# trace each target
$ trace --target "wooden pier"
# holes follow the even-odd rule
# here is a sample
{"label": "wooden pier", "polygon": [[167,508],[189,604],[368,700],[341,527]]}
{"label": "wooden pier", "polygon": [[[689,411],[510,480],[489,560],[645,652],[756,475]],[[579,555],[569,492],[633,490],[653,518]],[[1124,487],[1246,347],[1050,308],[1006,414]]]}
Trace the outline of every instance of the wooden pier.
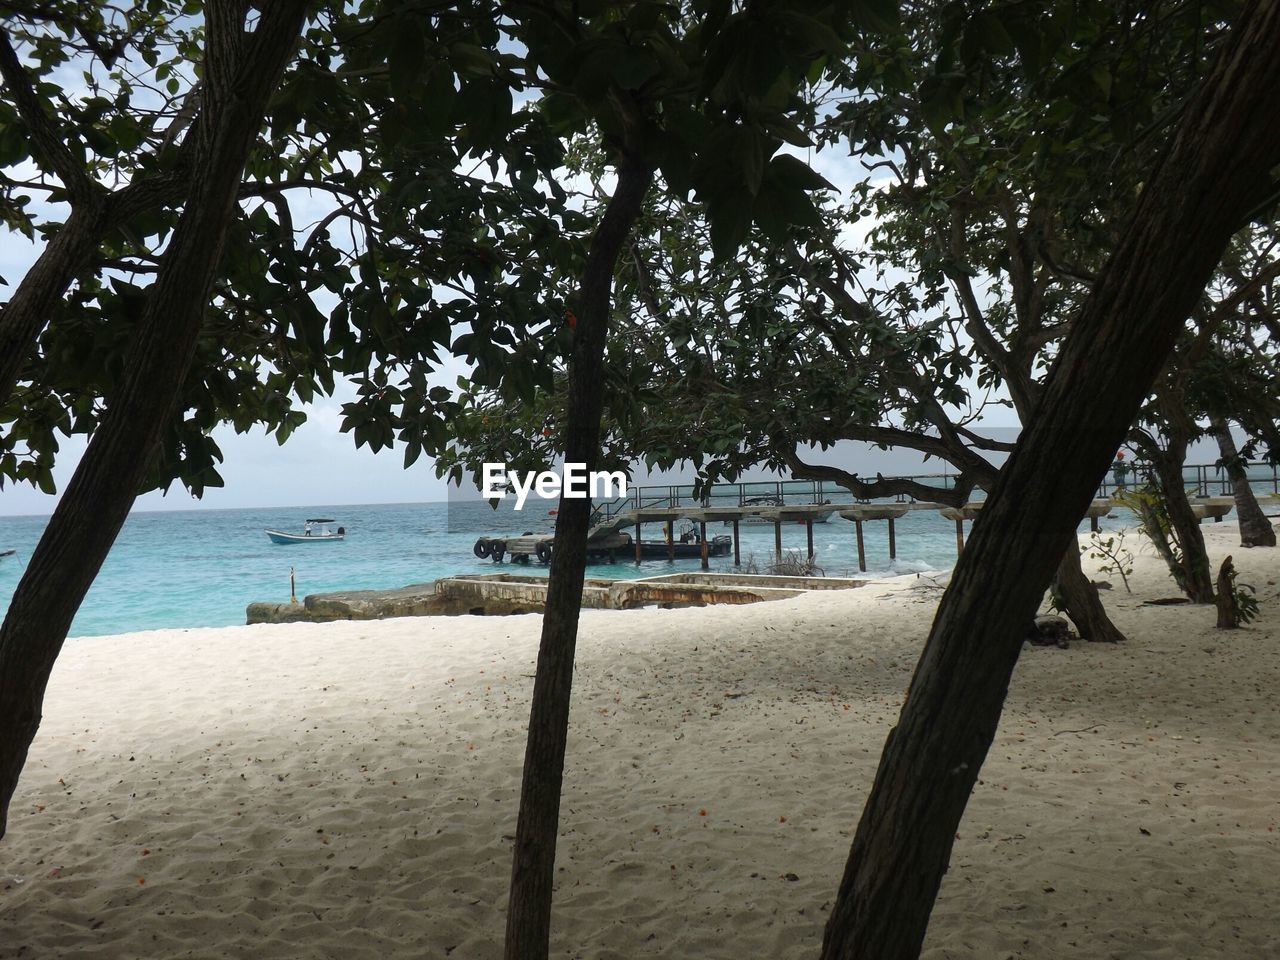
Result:
{"label": "wooden pier", "polygon": [[[708,570],[711,556],[727,556],[731,548],[735,567],[742,563],[740,525],[745,521],[771,524],[774,529],[774,554],[783,556],[783,524],[802,524],[806,530],[806,557],[814,559],[814,525],[836,515],[854,523],[858,570],[867,571],[865,523],[887,522],[889,561],[897,559],[896,521],[916,510],[936,511],[955,524],[956,557],[964,550],[965,522],[977,519],[984,501],[971,501],[955,508],[937,502],[901,499],[895,502],[833,503],[827,494],[838,495],[836,490],[820,482],[800,481],[717,485],[696,498],[692,487],[635,487],[626,498],[597,506],[597,515],[588,535],[588,555],[613,561],[630,556],[638,566],[644,557],[699,558],[702,570]],[[500,561],[507,557],[519,562],[549,563],[554,550],[554,535],[528,533],[518,537],[481,538],[475,545],[475,555]],[[1233,508],[1233,498],[1200,496],[1192,501],[1197,518],[1219,520]],[[1121,504],[1106,496],[1098,496],[1085,512],[1094,531],[1100,530],[1099,520]],[[646,524],[660,524],[664,533],[662,541],[644,541],[643,529]],[[732,528],[732,536],[708,537],[707,524],[723,524]],[[675,529],[677,521],[695,525],[697,534],[678,540]],[[934,480],[939,493],[946,492],[954,478],[940,475],[921,479]],[[786,502],[789,497],[810,502]]]}
{"label": "wooden pier", "polygon": [[[727,554],[726,540],[731,541],[735,567],[741,565],[740,523],[748,518],[774,525],[775,554],[782,556],[782,529],[784,524],[803,524],[806,531],[807,557],[814,557],[813,524],[823,522],[836,513],[855,522],[858,540],[859,570],[866,572],[866,564],[862,525],[863,521],[889,520],[890,558],[896,558],[896,542],[893,521],[913,510],[936,510],[940,505],[929,502],[908,502],[893,504],[835,504],[828,502],[806,504],[720,506],[660,505],[621,508],[597,520],[588,532],[588,553],[595,556],[620,554],[629,548],[637,565],[642,561],[642,550],[652,546],[642,538],[642,526],[655,523],[662,524],[668,560],[674,560],[690,543],[698,546],[702,569],[708,570],[710,556]],[[513,537],[479,538],[474,549],[476,556],[500,561],[508,556],[517,562],[537,561],[549,564],[554,548],[553,534],[530,534]],[[685,521],[697,525],[698,535],[695,540],[679,541],[675,535],[675,523]],[[709,537],[706,530],[709,523],[731,524],[732,537]]]}

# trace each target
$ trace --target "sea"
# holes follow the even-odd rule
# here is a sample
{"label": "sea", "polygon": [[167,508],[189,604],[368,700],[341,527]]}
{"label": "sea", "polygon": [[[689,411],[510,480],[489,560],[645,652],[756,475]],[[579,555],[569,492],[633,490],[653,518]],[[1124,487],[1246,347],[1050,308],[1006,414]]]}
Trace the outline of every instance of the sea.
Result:
{"label": "sea", "polygon": [[[526,566],[475,557],[473,549],[478,538],[531,531],[551,533],[555,517],[539,507],[515,513],[508,498],[497,511],[482,501],[328,505],[247,509],[133,512],[127,520],[68,634],[77,637],[160,629],[228,626],[245,623],[246,606],[253,601],[288,601],[292,573],[298,597],[325,591],[394,588],[456,574],[507,572],[546,577],[548,568],[535,562]],[[933,510],[913,511],[896,522],[897,560],[888,557],[887,523],[870,521],[863,524],[868,573],[859,575],[854,524],[837,516],[814,526],[815,561],[824,575],[881,577],[950,569],[956,557],[955,525]],[[16,555],[0,558],[0,608],[5,609],[49,518],[38,516],[0,517],[0,550],[15,549]],[[646,560],[637,568],[633,560],[620,558],[617,563],[593,563],[588,576],[619,579],[698,570],[700,560]],[[347,531],[344,541],[278,545],[269,541],[265,529],[301,532],[305,518],[331,517]],[[741,524],[742,561],[764,571],[775,549],[772,524]],[[783,524],[783,551],[806,552],[804,524]],[[712,570],[733,570],[733,555],[710,559]],[[663,539],[661,524],[645,525],[644,539]],[[1104,530],[1124,525],[1126,517],[1114,515],[1103,520]],[[708,524],[707,537],[731,532],[728,527]]]}

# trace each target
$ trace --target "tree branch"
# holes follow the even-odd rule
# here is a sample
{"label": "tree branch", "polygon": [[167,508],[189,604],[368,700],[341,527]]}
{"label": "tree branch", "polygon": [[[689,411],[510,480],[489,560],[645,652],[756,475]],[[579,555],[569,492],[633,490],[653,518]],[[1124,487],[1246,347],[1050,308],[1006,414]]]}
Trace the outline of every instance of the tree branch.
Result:
{"label": "tree branch", "polygon": [[963,505],[968,499],[974,487],[973,481],[962,472],[955,477],[955,487],[949,489],[928,485],[906,478],[886,478],[878,473],[875,481],[867,481],[848,471],[828,465],[811,464],[798,457],[795,442],[779,438],[774,441],[774,451],[798,479],[829,480],[845,488],[858,500],[869,500],[899,496],[907,496],[922,502],[934,502],[956,507]]}
{"label": "tree branch", "polygon": [[57,128],[21,63],[6,31],[0,30],[0,76],[9,90],[18,113],[26,127],[35,156],[50,168],[61,180],[73,205],[89,201],[100,189],[91,179],[83,164],[75,158],[65,142],[65,134]]}

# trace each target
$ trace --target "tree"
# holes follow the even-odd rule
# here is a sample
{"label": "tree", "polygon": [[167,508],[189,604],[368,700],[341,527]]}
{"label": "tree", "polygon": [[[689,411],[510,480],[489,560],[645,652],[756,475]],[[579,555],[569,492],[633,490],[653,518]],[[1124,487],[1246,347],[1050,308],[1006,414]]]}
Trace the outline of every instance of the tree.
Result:
{"label": "tree", "polygon": [[[566,460],[595,468],[600,454],[600,423],[605,394],[602,361],[609,330],[613,277],[620,254],[657,170],[667,188],[684,195],[694,190],[709,212],[712,243],[718,257],[733,255],[755,219],[783,206],[782,222],[812,216],[813,209],[792,158],[775,156],[785,137],[796,137],[794,90],[842,49],[851,27],[845,5],[836,3],[760,4],[733,10],[729,4],[671,5],[643,0],[619,9],[554,5],[524,25],[523,41],[550,81],[545,108],[559,116],[579,114],[594,123],[617,180],[594,232],[578,292],[564,402],[562,451]],[[504,956],[537,960],[548,955],[554,861],[576,638],[591,510],[589,500],[561,498],[539,653],[524,767]],[[880,4],[862,3],[864,14],[874,14]]]}
{"label": "tree", "polygon": [[[1220,465],[1231,481],[1243,546],[1276,546],[1275,531],[1259,506],[1247,476],[1247,461],[1263,446],[1273,460],[1278,449],[1276,425],[1280,418],[1280,387],[1275,352],[1280,341],[1275,305],[1280,267],[1280,239],[1272,223],[1249,231],[1237,241],[1222,263],[1217,301],[1225,317],[1193,380],[1192,395],[1198,407],[1202,409],[1220,452]],[[1246,433],[1245,449],[1238,449],[1228,423],[1236,418]]]}
{"label": "tree", "polygon": [[[1259,303],[1280,275],[1271,225],[1244,230],[1234,240],[1177,343],[1139,424],[1130,434],[1130,440],[1151,467],[1148,487],[1130,495],[1143,518],[1143,525],[1179,586],[1196,603],[1211,603],[1214,599],[1213,577],[1203,538],[1189,499],[1183,471],[1189,444],[1212,430],[1212,423],[1237,411],[1254,422],[1267,419],[1267,411],[1274,406],[1274,380],[1267,376],[1255,346],[1234,362],[1228,360],[1227,350],[1236,351],[1233,343],[1253,344],[1257,313],[1268,309]],[[1238,487],[1241,523],[1257,526],[1261,512],[1245,479]],[[1261,526],[1269,533],[1270,527],[1262,517]],[[1243,474],[1236,462],[1236,476]]]}
{"label": "tree", "polygon": [[[800,230],[758,229],[750,238],[748,256],[714,264],[704,241],[706,222],[685,208],[655,207],[621,271],[623,320],[609,357],[613,378],[629,387],[610,403],[609,442],[617,463],[632,459],[662,466],[687,458],[711,481],[759,464],[842,484],[859,498],[900,493],[950,503],[964,501],[974,486],[990,488],[1007,445],[971,429],[990,402],[1011,404],[1025,423],[1034,416],[1043,374],[1119,227],[1158,144],[1146,126],[1179,109],[1202,69],[1204,41],[1218,30],[1171,12],[1136,25],[1120,11],[1036,21],[1037,13],[1014,5],[995,26],[989,15],[966,22],[919,7],[907,17],[906,38],[869,38],[824,88],[812,91],[806,119],[827,143],[845,145],[882,181],[860,186],[847,204],[829,203]],[[843,440],[910,448],[950,462],[961,473],[952,490],[867,480],[815,461],[802,449]],[[1054,592],[1087,638],[1119,640],[1073,549],[1066,551]],[[537,443],[537,431],[556,411],[524,405],[522,438]],[[850,248],[840,233],[876,222],[868,245]],[[464,439],[486,449],[503,440],[478,429]],[[489,397],[479,398],[477,420],[497,422]]]}
{"label": "tree", "polygon": [[1237,448],[1228,422],[1220,416],[1211,416],[1210,428],[1220,451],[1220,462],[1231,480],[1241,536],[1241,545],[1247,547],[1276,547],[1276,535],[1271,523],[1262,511],[1251,488],[1246,467]]}
{"label": "tree", "polygon": [[[1049,375],[1036,419],[1028,425],[1000,476],[945,592],[897,725],[888,739],[824,936],[824,958],[912,958],[918,954],[961,816],[996,729],[1007,686],[1021,647],[1022,632],[1082,514],[1231,237],[1276,188],[1272,176],[1280,150],[1269,120],[1280,107],[1280,3],[1249,3],[1234,25],[1198,95],[1183,111],[1170,142],[1147,182],[1117,247],[1096,282]],[[1060,468],[1046,472],[1043,465],[1051,455]]]}
{"label": "tree", "polygon": [[[115,184],[104,202],[124,219],[95,220],[76,258],[52,242],[0,316],[0,328],[27,332],[0,341],[19,358],[10,396],[0,401],[0,476],[47,484],[59,433],[90,433],[90,448],[14,595],[0,635],[0,702],[6,735],[0,743],[0,810],[7,807],[38,719],[45,681],[76,610],[137,493],[180,479],[195,493],[219,481],[210,430],[219,422],[269,425],[282,442],[303,417],[293,404],[333,390],[337,376],[358,379],[361,396],[344,411],[357,444],[382,448],[403,441],[407,463],[447,437],[448,389],[426,383],[441,348],[479,337],[511,343],[551,315],[533,286],[501,269],[508,260],[528,260],[534,277],[541,257],[561,256],[558,202],[539,186],[560,158],[559,139],[534,111],[512,109],[518,57],[496,51],[502,37],[490,5],[376,3],[318,8],[301,40],[303,53],[276,84],[300,38],[285,43],[274,28],[303,8],[283,4],[269,15],[229,0],[207,10],[203,22],[184,21],[182,4],[151,4],[155,37],[129,23],[108,32],[87,4],[43,5],[8,31],[29,62],[7,60],[6,89],[23,108],[0,102],[9,163],[16,163],[43,124],[76,147],[56,162],[32,146],[43,173],[37,180],[2,179],[7,219],[18,229],[66,234],[72,224],[25,211],[29,189],[62,197],[64,176]],[[86,93],[62,90],[33,105],[22,98],[58,88],[37,80],[63,61],[54,29],[92,37],[92,52],[116,34],[125,65],[103,74],[92,60]],[[336,202],[300,241],[289,197],[320,190]],[[221,193],[195,210],[190,189],[235,174],[235,189],[224,211]],[[475,348],[477,374],[493,376],[509,356],[498,342]],[[503,170],[510,184],[472,176],[462,165],[466,158]],[[182,320],[162,335],[145,326],[166,309]],[[58,305],[35,319],[44,331],[22,327],[34,301]],[[188,284],[174,281],[174,257],[186,256]],[[518,355],[536,359],[546,346],[531,338]],[[364,233],[347,243],[333,228],[343,222]],[[176,244],[204,230],[211,246]],[[220,29],[224,45],[216,53],[203,37]],[[164,60],[152,48],[178,51]]]}
{"label": "tree", "polygon": [[112,395],[103,420],[24,572],[0,631],[0,700],[7,715],[0,747],[0,829],[29,746],[37,731],[45,686],[71,620],[125,518],[155,456],[195,350],[223,246],[236,206],[243,168],[269,98],[297,44],[304,17],[304,0],[282,0],[259,18],[251,32],[246,25],[247,5],[226,0],[207,4],[208,40],[205,61],[207,111],[201,115],[199,136],[208,149],[204,164],[193,172],[185,206],[158,266],[119,390]]}
{"label": "tree", "polygon": [[[85,146],[59,127],[15,50],[7,29],[0,33],[0,73],[9,96],[0,111],[4,134],[0,163],[11,164],[29,154],[46,173],[56,177],[57,187],[48,191],[51,199],[67,201],[71,212],[0,313],[0,403],[8,399],[30,346],[74,276],[87,265],[106,234],[141,211],[184,195],[186,170],[177,162],[119,191],[106,191],[94,175],[108,163],[89,165],[74,154]],[[94,8],[84,12],[71,3],[51,3],[32,14],[47,32],[33,46],[43,74],[64,63],[75,48],[110,68],[129,46],[145,61],[158,62],[164,16],[153,4],[113,18]],[[6,177],[4,212],[6,224],[32,236],[32,222],[23,209],[31,198],[12,194],[15,183]],[[138,124],[122,124],[111,133],[125,141],[139,135]],[[124,80],[115,92],[117,103],[130,101],[134,87]],[[97,148],[109,157],[113,146],[106,132],[97,130]],[[207,146],[192,139],[190,153],[198,153]]]}
{"label": "tree", "polygon": [[[529,280],[567,250],[555,185],[547,175],[560,161],[560,142],[537,111],[512,105],[522,83],[518,55],[496,50],[500,34],[492,4],[377,1],[349,10],[343,5],[322,8],[274,99],[246,170],[242,199],[193,375],[184,386],[184,418],[175,422],[151,486],[182,480],[197,496],[205,485],[218,485],[219,451],[207,434],[220,421],[243,430],[260,423],[282,440],[306,418],[297,405],[332,392],[337,378],[355,379],[362,388],[345,421],[358,443],[378,449],[403,441],[408,462],[447,438],[448,388],[427,385],[427,374],[454,344],[473,361],[480,382],[497,380],[512,353],[526,371],[547,347],[528,332],[558,315]],[[86,92],[59,89],[47,79],[67,55],[43,16],[6,27],[28,60],[18,78],[48,98],[28,117],[0,102],[10,164],[30,156],[41,164],[41,177],[19,179],[0,173],[0,206],[13,230],[56,237],[0,315],[0,330],[14,330],[31,296],[57,306],[39,313],[40,339],[25,338],[3,358],[22,372],[0,404],[0,479],[27,480],[51,492],[58,433],[91,433],[132,339],[138,308],[182,199],[181,187],[202,161],[199,128],[201,26],[182,19],[181,2],[154,3],[156,55],[127,23],[119,28],[124,59],[115,69],[77,61],[94,79]],[[33,193],[56,199],[66,192],[25,131],[42,118],[83,157],[83,173],[111,185],[108,216],[86,240],[88,254],[74,263],[56,253],[75,221],[30,200]],[[502,268],[526,260],[532,263],[518,284]],[[97,6],[69,2],[66,9],[90,19]],[[93,23],[67,28],[90,33]],[[304,221],[320,205],[318,222]]]}

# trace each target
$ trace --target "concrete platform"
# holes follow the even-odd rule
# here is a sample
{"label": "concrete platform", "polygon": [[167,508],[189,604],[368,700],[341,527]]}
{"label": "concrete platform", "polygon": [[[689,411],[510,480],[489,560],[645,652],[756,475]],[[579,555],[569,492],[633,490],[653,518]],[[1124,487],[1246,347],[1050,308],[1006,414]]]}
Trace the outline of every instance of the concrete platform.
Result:
{"label": "concrete platform", "polygon": [[969,502],[958,508],[954,507],[943,507],[939,511],[944,518],[955,521],[970,520],[976,519],[984,504],[983,502]]}
{"label": "concrete platform", "polygon": [[906,504],[886,505],[871,504],[867,505],[857,505],[839,508],[838,513],[842,518],[852,521],[869,521],[898,519],[909,513],[912,505]]}
{"label": "concrete platform", "polygon": [[[549,581],[545,578],[502,573],[489,575],[459,576],[386,591],[365,590],[308,595],[301,603],[250,603],[246,612],[246,623],[329,622],[339,620],[372,620],[406,616],[473,615],[506,615],[543,611]],[[582,608],[622,610],[654,605],[665,607],[700,606],[714,604],[746,604],[795,596],[806,591],[857,588],[866,581],[843,578],[797,577],[694,573],[684,573],[632,580],[587,580],[584,584]]]}
{"label": "concrete platform", "polygon": [[1192,514],[1199,520],[1212,518],[1214,522],[1218,522],[1234,509],[1234,499],[1226,497],[1210,498],[1192,499],[1191,504]]}

